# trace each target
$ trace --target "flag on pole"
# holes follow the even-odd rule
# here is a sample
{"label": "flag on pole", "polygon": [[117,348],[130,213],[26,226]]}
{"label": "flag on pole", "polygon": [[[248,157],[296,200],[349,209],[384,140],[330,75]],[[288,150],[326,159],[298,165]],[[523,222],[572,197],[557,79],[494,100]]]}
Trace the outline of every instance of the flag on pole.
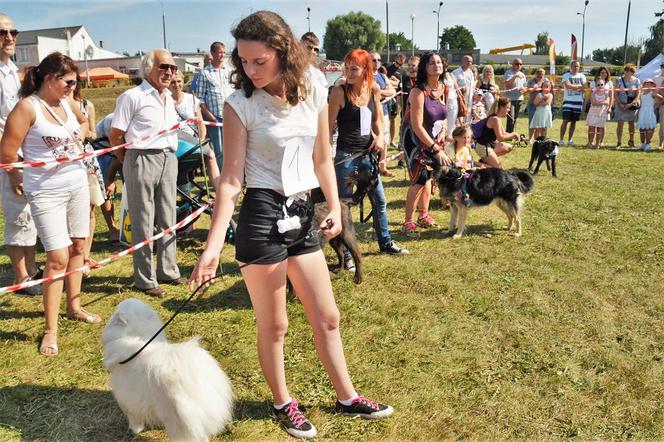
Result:
{"label": "flag on pole", "polygon": [[574,34],[571,34],[571,58],[574,62],[578,60],[577,47],[577,40]]}
{"label": "flag on pole", "polygon": [[556,56],[554,39],[550,37],[548,41],[549,47],[549,56],[550,74],[551,80],[554,84],[556,80],[555,60]]}

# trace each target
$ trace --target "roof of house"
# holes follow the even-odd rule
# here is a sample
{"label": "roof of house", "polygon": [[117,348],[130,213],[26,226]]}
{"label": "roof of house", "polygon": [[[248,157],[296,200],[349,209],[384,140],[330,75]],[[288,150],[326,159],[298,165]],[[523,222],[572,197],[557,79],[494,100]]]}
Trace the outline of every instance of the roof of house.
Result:
{"label": "roof of house", "polygon": [[67,38],[66,31],[69,30],[71,36],[77,33],[83,26],[79,24],[78,26],[44,29],[25,31],[21,31],[18,36],[16,44],[17,46],[31,44],[37,44],[37,38],[38,36],[64,40]]}

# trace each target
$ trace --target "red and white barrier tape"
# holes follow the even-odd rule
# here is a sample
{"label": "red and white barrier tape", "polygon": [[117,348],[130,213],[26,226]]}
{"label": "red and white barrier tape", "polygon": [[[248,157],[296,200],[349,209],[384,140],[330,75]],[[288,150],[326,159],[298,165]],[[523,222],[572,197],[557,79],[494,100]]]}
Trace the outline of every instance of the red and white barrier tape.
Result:
{"label": "red and white barrier tape", "polygon": [[181,228],[193,220],[205,211],[209,205],[204,205],[174,225],[151,237],[125,250],[100,261],[93,265],[85,265],[65,273],[61,273],[48,277],[37,280],[28,281],[6,287],[0,288],[0,295],[13,292],[44,283],[56,281],[64,278],[76,272],[81,272],[102,267],[122,257],[132,254],[141,248],[167,235],[175,233],[177,229]]}
{"label": "red and white barrier tape", "polygon": [[[136,143],[146,141],[166,134],[177,130],[181,127],[187,124],[193,124],[198,123],[198,119],[193,118],[182,121],[166,129],[161,130],[153,134],[148,135],[134,141],[103,149],[88,153],[84,153],[73,157],[67,157],[55,159],[47,161],[29,161],[10,163],[0,163],[0,170],[14,168],[44,167],[53,164],[61,164],[69,162],[78,161],[89,158],[101,156],[113,151],[124,148]],[[210,126],[222,127],[224,123],[218,122],[213,122],[203,121],[203,124]]]}
{"label": "red and white barrier tape", "polygon": [[[664,89],[664,86],[646,87],[622,87],[614,88],[609,89],[615,92],[631,92],[640,90],[644,91]],[[543,90],[543,87],[527,87],[525,88],[515,88],[507,89],[500,91],[501,94],[507,92],[519,90],[523,92],[523,93]],[[549,89],[560,91],[565,90],[564,86],[554,86]],[[575,92],[584,92],[592,89],[588,86]]]}

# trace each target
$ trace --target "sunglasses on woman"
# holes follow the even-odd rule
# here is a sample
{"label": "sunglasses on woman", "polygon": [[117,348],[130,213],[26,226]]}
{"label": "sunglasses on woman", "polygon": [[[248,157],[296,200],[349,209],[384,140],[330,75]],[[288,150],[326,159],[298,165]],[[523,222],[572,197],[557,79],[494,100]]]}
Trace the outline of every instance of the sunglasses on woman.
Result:
{"label": "sunglasses on woman", "polygon": [[65,83],[68,88],[71,88],[76,86],[78,82],[76,79],[74,79],[66,80],[62,79]]}
{"label": "sunglasses on woman", "polygon": [[4,38],[3,39],[8,37],[11,35],[15,40],[19,32],[19,31],[15,29],[10,29],[12,30],[6,29],[0,29],[0,37]]}

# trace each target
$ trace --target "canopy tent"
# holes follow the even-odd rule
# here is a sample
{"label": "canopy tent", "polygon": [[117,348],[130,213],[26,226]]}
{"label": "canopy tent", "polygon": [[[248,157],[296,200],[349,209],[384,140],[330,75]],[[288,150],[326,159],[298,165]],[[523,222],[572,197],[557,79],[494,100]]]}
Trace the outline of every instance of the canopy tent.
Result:
{"label": "canopy tent", "polygon": [[655,79],[653,78],[660,74],[660,65],[664,63],[664,53],[660,53],[655,57],[646,65],[637,71],[635,74],[641,81],[643,81],[648,78]]}
{"label": "canopy tent", "polygon": [[92,68],[87,71],[80,72],[80,79],[86,81],[89,73],[90,81],[108,80],[129,79],[128,75],[117,71],[109,67],[100,67],[96,68]]}

